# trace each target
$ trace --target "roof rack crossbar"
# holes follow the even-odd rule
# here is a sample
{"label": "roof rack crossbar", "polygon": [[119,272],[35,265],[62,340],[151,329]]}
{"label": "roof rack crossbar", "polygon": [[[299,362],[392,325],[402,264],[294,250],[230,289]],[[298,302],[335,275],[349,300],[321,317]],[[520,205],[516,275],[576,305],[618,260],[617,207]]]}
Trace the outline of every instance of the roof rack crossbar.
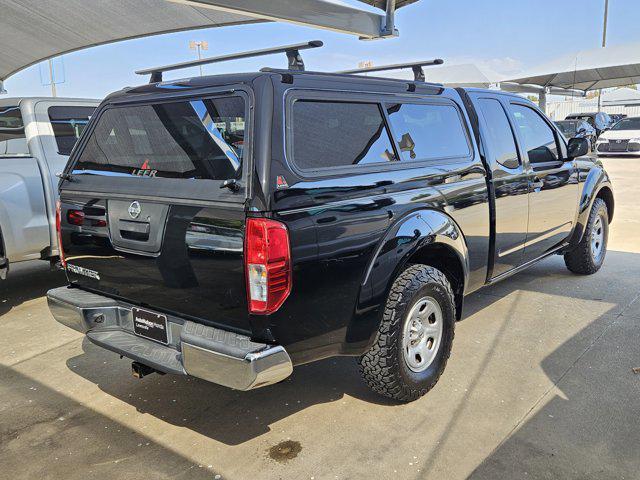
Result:
{"label": "roof rack crossbar", "polygon": [[300,50],[322,47],[324,42],[317,40],[307,42],[249,51],[207,58],[140,70],[134,73],[141,75],[151,74],[150,83],[161,82],[163,72],[204,65],[208,64],[254,57],[280,53],[285,53],[288,60],[288,69],[298,71],[304,71],[305,68],[304,63],[300,54]]}
{"label": "roof rack crossbar", "polygon": [[339,71],[334,73],[350,74],[366,73],[384,71],[404,69],[412,69],[415,81],[425,81],[425,75],[422,67],[440,65],[445,62],[441,59],[434,59],[432,60],[413,62],[370,67],[348,70]]}

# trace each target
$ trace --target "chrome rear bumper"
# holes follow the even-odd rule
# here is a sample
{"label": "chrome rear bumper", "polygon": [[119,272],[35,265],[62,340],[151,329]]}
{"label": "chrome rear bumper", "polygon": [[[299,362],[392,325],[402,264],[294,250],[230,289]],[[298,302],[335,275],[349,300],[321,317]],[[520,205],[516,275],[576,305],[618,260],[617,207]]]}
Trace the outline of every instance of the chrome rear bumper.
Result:
{"label": "chrome rear bumper", "polygon": [[248,390],[276,383],[288,377],[293,369],[291,359],[283,347],[253,342],[246,336],[185,320],[168,315],[168,345],[161,344],[134,334],[131,306],[103,296],[75,288],[62,287],[50,290],[47,294],[50,311],[57,321],[73,329],[86,334],[88,339],[97,345],[163,372],[190,375],[237,390]]}

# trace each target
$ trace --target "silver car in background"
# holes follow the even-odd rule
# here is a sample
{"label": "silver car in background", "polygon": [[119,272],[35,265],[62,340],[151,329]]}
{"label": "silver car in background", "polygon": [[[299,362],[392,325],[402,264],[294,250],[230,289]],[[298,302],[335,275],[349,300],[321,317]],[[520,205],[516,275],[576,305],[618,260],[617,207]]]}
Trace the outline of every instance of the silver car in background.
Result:
{"label": "silver car in background", "polygon": [[34,259],[53,260],[58,256],[58,248],[55,224],[55,209],[58,192],[56,173],[63,171],[71,151],[99,101],[91,99],[41,98],[2,98],[0,102],[0,279],[6,278],[10,264]]}

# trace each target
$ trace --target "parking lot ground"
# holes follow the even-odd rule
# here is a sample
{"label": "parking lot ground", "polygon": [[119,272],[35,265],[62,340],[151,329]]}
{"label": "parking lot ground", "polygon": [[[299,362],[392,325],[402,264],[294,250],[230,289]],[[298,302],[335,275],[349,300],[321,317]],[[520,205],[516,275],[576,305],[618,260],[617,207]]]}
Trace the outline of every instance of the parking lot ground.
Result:
{"label": "parking lot ground", "polygon": [[82,336],[56,323],[49,313],[44,296],[47,289],[64,283],[64,276],[39,263],[15,267],[8,281],[0,285],[0,479],[162,479],[166,478],[279,479],[441,478],[617,479],[640,477],[640,376],[631,370],[640,365],[640,158],[612,158],[604,161],[614,183],[616,208],[605,265],[598,274],[584,278],[567,272],[561,257],[553,257],[520,274],[467,298],[465,319],[458,323],[452,357],[440,382],[424,399],[399,406],[374,395],[363,384],[353,358],[336,358],[296,368],[291,378],[281,384],[249,392],[236,392],[193,378],[152,375],[139,381],[130,376],[130,362],[90,344]]}

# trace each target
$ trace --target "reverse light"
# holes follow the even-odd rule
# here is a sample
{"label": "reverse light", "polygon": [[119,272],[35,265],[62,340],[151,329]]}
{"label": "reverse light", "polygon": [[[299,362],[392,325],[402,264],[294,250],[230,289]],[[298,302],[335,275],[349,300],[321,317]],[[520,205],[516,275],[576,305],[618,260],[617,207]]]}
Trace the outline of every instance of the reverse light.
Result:
{"label": "reverse light", "polygon": [[58,246],[61,265],[66,268],[66,262],[64,254],[61,230],[61,202],[58,200],[56,204],[56,229],[58,242]]}
{"label": "reverse light", "polygon": [[269,314],[275,312],[284,302],[291,292],[292,283],[291,274],[291,261],[289,239],[287,228],[283,223],[274,220],[263,218],[248,218],[246,224],[244,255],[249,312],[253,314]]}

